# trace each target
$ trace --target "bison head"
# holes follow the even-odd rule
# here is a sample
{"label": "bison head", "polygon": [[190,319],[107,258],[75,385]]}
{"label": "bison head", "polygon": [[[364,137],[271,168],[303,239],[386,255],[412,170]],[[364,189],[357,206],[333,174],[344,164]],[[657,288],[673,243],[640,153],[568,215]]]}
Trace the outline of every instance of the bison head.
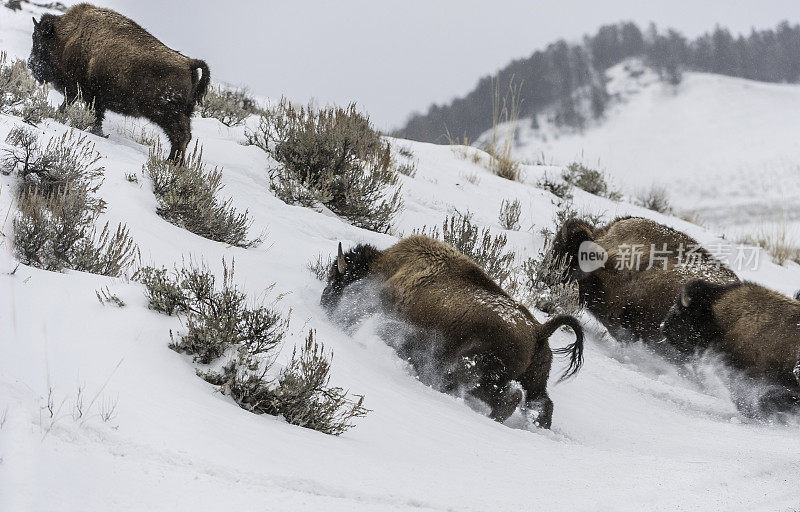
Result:
{"label": "bison head", "polygon": [[55,24],[59,17],[51,14],[44,14],[38,22],[35,18],[33,19],[34,27],[32,38],[32,48],[30,56],[28,60],[28,66],[38,82],[52,82],[54,77],[55,48],[57,43],[55,31]]}
{"label": "bison head", "polygon": [[322,294],[321,301],[322,306],[330,313],[335,310],[339,303],[346,287],[369,276],[370,265],[379,252],[375,247],[367,244],[361,244],[343,254],[341,242],[339,243],[337,259],[332,264],[328,273],[327,284]]}
{"label": "bison head", "polygon": [[713,310],[713,303],[725,286],[722,286],[699,280],[688,283],[683,289],[660,326],[660,330],[665,340],[680,350],[687,352],[705,348],[722,334],[715,321]]}
{"label": "bison head", "polygon": [[562,226],[554,238],[550,250],[552,253],[554,261],[558,264],[564,262],[567,266],[566,271],[562,277],[563,282],[580,278],[583,274],[579,266],[579,252],[583,243],[594,239],[593,230],[590,224],[577,218],[573,218],[566,221]]}

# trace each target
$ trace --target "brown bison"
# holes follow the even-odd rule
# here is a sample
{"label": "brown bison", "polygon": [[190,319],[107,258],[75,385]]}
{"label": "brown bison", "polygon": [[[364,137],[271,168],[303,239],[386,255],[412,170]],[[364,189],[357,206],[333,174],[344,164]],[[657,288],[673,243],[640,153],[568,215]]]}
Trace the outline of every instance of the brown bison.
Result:
{"label": "brown bison", "polygon": [[[602,227],[594,227],[584,221],[574,218],[566,221],[554,238],[552,249],[557,260],[568,263],[564,281],[574,280],[578,286],[580,301],[618,340],[661,341],[659,326],[685,284],[694,279],[703,279],[721,284],[738,282],[737,275],[699,245],[697,241],[683,233],[645,218],[621,217]],[[607,254],[606,261],[588,261],[596,251]]]}
{"label": "brown bison", "polygon": [[722,354],[729,363],[754,378],[776,386],[756,404],[738,403],[743,412],[757,414],[796,409],[800,406],[800,365],[797,360],[800,355],[800,302],[751,282],[736,283],[723,285],[697,280],[686,285],[667,315],[661,327],[662,334],[674,345],[686,351],[710,348]]}
{"label": "brown bison", "polygon": [[553,406],[546,389],[552,361],[548,338],[561,326],[569,326],[576,334],[576,342],[555,352],[571,355],[570,365],[561,379],[573,375],[582,365],[583,333],[579,322],[572,316],[557,316],[542,324],[487,276],[483,270],[470,259],[442,242],[423,236],[410,236],[383,252],[369,245],[359,245],[344,254],[339,244],[339,254],[331,269],[320,303],[334,316],[345,290],[362,280],[373,279],[377,285],[381,308],[397,314],[408,323],[434,335],[416,343],[437,343],[438,347],[415,347],[434,356],[434,366],[446,382],[445,389],[467,388],[468,393],[489,405],[492,419],[504,422],[524,398],[519,386],[525,391],[525,408],[536,415],[536,423],[548,429],[551,423]]}
{"label": "brown bison", "polygon": [[170,159],[181,158],[191,137],[190,118],[196,105],[204,95],[210,80],[209,68],[205,62],[187,57],[169,48],[133,21],[114,11],[85,4],[78,4],[62,15],[43,14],[40,21],[34,20],[33,45],[28,65],[37,81],[50,83],[61,92],[65,92],[65,103],[74,101],[81,95],[87,103],[93,104],[96,115],[95,133],[102,135],[102,124],[106,110],[126,115],[147,118],[164,130],[171,143]]}

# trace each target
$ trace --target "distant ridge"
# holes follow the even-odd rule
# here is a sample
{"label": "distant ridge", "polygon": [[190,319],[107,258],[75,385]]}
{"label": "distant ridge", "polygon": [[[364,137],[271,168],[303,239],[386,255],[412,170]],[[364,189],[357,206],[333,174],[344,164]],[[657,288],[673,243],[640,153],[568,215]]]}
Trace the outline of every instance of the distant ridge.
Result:
{"label": "distant ridge", "polygon": [[660,31],[652,23],[644,34],[635,23],[625,22],[601,27],[594,36],[585,36],[581,44],[571,44],[561,39],[526,58],[513,61],[491,76],[481,78],[474,89],[465,96],[443,105],[431,105],[426,114],[413,114],[404,127],[396,131],[396,135],[415,140],[438,143],[447,143],[447,135],[472,141],[492,126],[492,100],[495,83],[502,95],[513,83],[520,87],[520,118],[530,117],[548,109],[555,124],[582,128],[589,117],[598,118],[603,116],[609,96],[606,90],[605,70],[627,58],[637,56],[658,72],[663,80],[676,84],[681,82],[683,70],[708,72],[769,82],[797,83],[800,79],[800,25],[792,25],[784,21],[774,28],[735,37],[726,29],[718,26],[712,31],[690,41],[674,30]]}

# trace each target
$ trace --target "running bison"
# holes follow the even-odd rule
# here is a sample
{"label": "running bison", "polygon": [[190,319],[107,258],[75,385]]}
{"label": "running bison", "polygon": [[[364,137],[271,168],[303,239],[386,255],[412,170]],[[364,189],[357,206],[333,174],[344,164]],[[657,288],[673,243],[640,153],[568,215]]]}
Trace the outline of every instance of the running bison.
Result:
{"label": "running bison", "polygon": [[[621,217],[604,226],[596,228],[584,221],[574,218],[565,222],[554,239],[552,250],[557,261],[566,262],[567,270],[563,276],[564,282],[573,281],[577,282],[580,301],[609,331],[612,336],[623,341],[641,339],[648,342],[663,340],[658,328],[685,284],[699,278],[718,283],[735,283],[739,280],[732,271],[700,246],[696,240],[681,232],[647,219],[634,217]],[[589,253],[600,251],[593,261],[588,261]]]}
{"label": "running bison", "polygon": [[[437,335],[416,338],[417,343],[437,343],[437,347],[415,347],[417,351],[434,355],[433,367],[445,380],[444,390],[464,389],[491,407],[491,418],[502,422],[510,416],[521,402],[525,390],[525,409],[535,414],[538,425],[547,428],[551,426],[553,406],[546,389],[553,352],[571,355],[570,365],[561,379],[572,376],[582,366],[583,334],[580,323],[572,316],[557,316],[540,325],[527,309],[515,301],[493,281],[471,260],[444,243],[422,236],[410,236],[383,252],[370,245],[359,245],[343,254],[340,243],[338,257],[332,265],[321,302],[330,315],[336,315],[344,292],[359,281],[371,279],[377,284],[381,309],[398,314],[405,321],[422,330]],[[576,341],[563,349],[551,351],[547,339],[561,326],[569,326],[576,334]]]}
{"label": "running bison", "polygon": [[661,328],[664,336],[675,346],[685,351],[710,348],[722,354],[731,365],[744,371],[748,376],[775,386],[756,403],[737,403],[743,412],[755,415],[797,409],[800,405],[800,365],[797,360],[800,355],[800,302],[751,282],[722,285],[696,280],[686,285],[667,315]]}
{"label": "running bison", "polygon": [[95,133],[102,136],[102,124],[106,110],[137,117],[145,117],[163,129],[171,143],[170,160],[181,158],[191,137],[190,118],[196,105],[205,93],[210,81],[209,69],[205,62],[187,57],[169,48],[133,21],[117,12],[83,3],[72,7],[64,15],[43,14],[40,21],[34,19],[33,44],[28,64],[37,81],[51,83],[58,90],[65,93],[65,103],[74,101],[81,95],[88,104],[93,104],[96,115]]}

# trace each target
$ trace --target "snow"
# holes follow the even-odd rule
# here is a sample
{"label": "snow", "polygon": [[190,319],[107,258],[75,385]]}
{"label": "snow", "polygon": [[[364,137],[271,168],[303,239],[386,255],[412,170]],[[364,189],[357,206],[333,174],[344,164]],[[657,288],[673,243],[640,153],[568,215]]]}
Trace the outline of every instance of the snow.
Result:
{"label": "snow", "polygon": [[[448,147],[405,141],[390,141],[410,148],[419,162],[415,178],[401,177],[405,207],[391,236],[360,230],[331,215],[282,203],[268,191],[267,156],[260,149],[241,145],[245,128],[226,128],[214,119],[193,119],[193,135],[202,143],[206,163],[223,167],[224,196],[255,219],[250,234],[264,233],[264,243],[252,249],[233,248],[201,238],[160,219],[148,180],[140,174],[148,149],[122,135],[135,127],[161,132],[146,122],[109,114],[105,124],[108,140],[89,135],[103,158],[107,178],[98,193],[109,205],[99,222],[126,222],[146,264],[172,266],[192,258],[222,274],[222,260],[236,258],[236,282],[252,296],[271,300],[282,294],[278,309],[292,312],[291,333],[278,361],[284,361],[311,326],[334,354],[332,383],[362,394],[371,413],[341,438],[286,424],[278,418],[248,414],[196,376],[190,359],[169,349],[169,332],[183,328],[177,319],[148,311],[141,284],[79,272],[51,273],[16,264],[9,245],[14,177],[0,176],[0,410],[0,511],[198,510],[388,511],[403,510],[543,510],[558,511],[727,510],[774,511],[800,507],[800,426],[751,423],[740,418],[720,381],[720,366],[710,359],[684,369],[673,366],[639,344],[621,345],[608,338],[587,314],[586,365],[574,379],[555,385],[566,361],[555,360],[549,392],[555,404],[552,432],[518,427],[516,417],[503,426],[470,409],[461,399],[436,392],[417,381],[402,360],[375,335],[368,322],[350,335],[329,321],[318,303],[323,286],[304,267],[319,254],[333,254],[339,241],[346,247],[362,241],[386,248],[415,227],[439,225],[454,210],[474,212],[473,220],[499,233],[498,213],[503,199],[520,199],[523,230],[506,233],[519,259],[537,254],[543,242],[538,230],[552,226],[556,198],[533,185],[542,174],[559,172],[556,167],[524,166],[522,184],[500,179]],[[709,247],[722,242],[714,233],[676,218],[659,215],[624,202],[616,203],[577,191],[576,207],[605,213],[607,219],[623,214],[644,215],[691,234]],[[740,275],[788,293],[800,287],[798,266],[777,267],[764,258],[759,268]],[[27,55],[29,12],[15,14],[0,8],[0,38],[19,56]],[[770,91],[791,110],[794,88],[750,83],[753,101],[766,101]],[[701,76],[687,79],[686,88],[732,87],[745,98],[741,83]],[[88,399],[98,396],[89,419],[74,420],[70,414],[80,386]],[[654,150],[638,161],[654,177],[660,163],[654,144],[642,132],[636,140]],[[127,302],[123,308],[99,304],[94,292],[103,286]],[[42,408],[52,387],[55,405],[64,404],[54,423]],[[38,127],[46,138],[62,134],[65,127],[48,121]],[[21,120],[0,115],[0,141]],[[117,416],[107,423],[94,415],[115,400]],[[550,341],[557,348],[572,342],[572,333],[557,332]],[[735,167],[719,167],[734,180],[742,178]],[[127,182],[124,174],[138,172],[141,184]],[[718,134],[720,148],[733,142]]]}

